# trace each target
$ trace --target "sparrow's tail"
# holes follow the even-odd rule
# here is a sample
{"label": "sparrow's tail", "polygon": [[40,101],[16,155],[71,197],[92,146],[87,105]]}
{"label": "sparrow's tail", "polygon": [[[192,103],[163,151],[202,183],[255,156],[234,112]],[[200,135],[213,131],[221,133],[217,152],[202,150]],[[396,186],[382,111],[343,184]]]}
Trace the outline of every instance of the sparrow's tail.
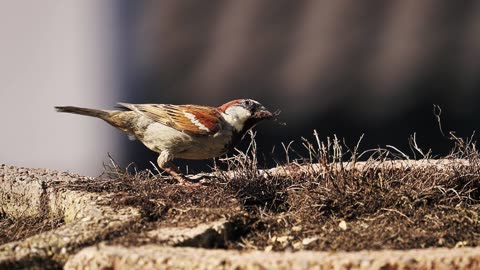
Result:
{"label": "sparrow's tail", "polygon": [[102,110],[85,108],[70,106],[56,106],[55,108],[57,112],[61,112],[70,113],[100,118],[104,120],[110,116],[110,112]]}
{"label": "sparrow's tail", "polygon": [[57,112],[61,112],[70,113],[88,116],[95,117],[99,118],[105,121],[111,125],[129,134],[133,134],[133,131],[131,129],[132,123],[135,119],[135,113],[131,111],[106,110],[93,109],[85,108],[70,106],[56,106],[55,108]]}

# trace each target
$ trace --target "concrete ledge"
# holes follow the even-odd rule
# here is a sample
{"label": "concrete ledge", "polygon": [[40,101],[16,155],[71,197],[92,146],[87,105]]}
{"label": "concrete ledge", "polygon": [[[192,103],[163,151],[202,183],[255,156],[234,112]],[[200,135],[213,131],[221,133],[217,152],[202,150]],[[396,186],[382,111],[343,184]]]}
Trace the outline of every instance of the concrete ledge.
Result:
{"label": "concrete ledge", "polygon": [[[457,170],[462,167],[470,166],[470,162],[465,159],[431,159],[413,160],[398,160],[382,161],[374,160],[354,162],[339,162],[327,164],[326,165],[318,163],[305,164],[291,163],[287,165],[278,166],[270,169],[258,170],[258,175],[265,178],[272,177],[297,177],[305,175],[323,175],[330,172],[345,170],[343,171],[361,172],[367,169],[373,169],[383,171],[396,170],[400,169],[405,170],[420,170],[433,167],[440,171],[451,172]],[[234,170],[221,173],[228,178],[233,178],[237,176],[238,172]],[[218,176],[216,173],[205,173],[199,175],[213,177]],[[198,177],[198,175],[188,175],[193,178]]]}
{"label": "concrete ledge", "polygon": [[342,252],[309,252],[305,251],[292,253],[258,252],[260,251],[249,252],[163,247],[149,245],[140,247],[128,248],[117,246],[103,246],[86,248],[70,259],[65,265],[65,269],[191,269],[317,269],[346,269],[350,270],[361,269],[373,270],[378,269],[408,269],[412,270],[443,269],[480,269],[480,248],[434,249],[399,251],[384,250],[380,251]]}

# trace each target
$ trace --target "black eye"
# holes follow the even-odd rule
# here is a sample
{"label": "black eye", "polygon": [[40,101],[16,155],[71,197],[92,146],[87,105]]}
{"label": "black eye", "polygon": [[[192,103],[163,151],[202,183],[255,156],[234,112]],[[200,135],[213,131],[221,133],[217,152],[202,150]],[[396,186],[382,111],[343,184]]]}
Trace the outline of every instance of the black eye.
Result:
{"label": "black eye", "polygon": [[244,102],[245,106],[249,108],[253,106],[253,102],[250,100],[245,100]]}

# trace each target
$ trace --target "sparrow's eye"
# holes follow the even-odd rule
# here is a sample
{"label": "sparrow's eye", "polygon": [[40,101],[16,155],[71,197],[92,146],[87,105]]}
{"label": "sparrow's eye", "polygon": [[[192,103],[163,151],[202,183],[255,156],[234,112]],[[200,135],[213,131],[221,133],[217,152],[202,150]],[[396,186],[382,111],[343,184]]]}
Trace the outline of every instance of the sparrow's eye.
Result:
{"label": "sparrow's eye", "polygon": [[253,106],[253,102],[250,100],[245,100],[244,103],[244,105],[248,108],[252,107]]}

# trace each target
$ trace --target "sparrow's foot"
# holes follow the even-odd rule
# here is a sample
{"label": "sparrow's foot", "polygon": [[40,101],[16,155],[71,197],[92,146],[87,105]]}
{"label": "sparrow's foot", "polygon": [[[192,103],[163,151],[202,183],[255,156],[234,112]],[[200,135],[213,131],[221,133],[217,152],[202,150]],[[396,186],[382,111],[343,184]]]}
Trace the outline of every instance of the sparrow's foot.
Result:
{"label": "sparrow's foot", "polygon": [[175,165],[171,160],[172,159],[172,155],[167,151],[162,151],[159,156],[157,160],[158,165],[162,169],[168,174],[174,178],[180,185],[189,186],[199,186],[200,184],[196,181],[192,181],[187,178],[182,174],[180,173]]}
{"label": "sparrow's foot", "polygon": [[176,171],[176,170],[169,167],[165,167],[167,168],[163,168],[163,170],[175,179],[180,185],[189,186],[200,186],[201,184],[197,181],[194,179],[190,179],[186,177],[182,174]]}

